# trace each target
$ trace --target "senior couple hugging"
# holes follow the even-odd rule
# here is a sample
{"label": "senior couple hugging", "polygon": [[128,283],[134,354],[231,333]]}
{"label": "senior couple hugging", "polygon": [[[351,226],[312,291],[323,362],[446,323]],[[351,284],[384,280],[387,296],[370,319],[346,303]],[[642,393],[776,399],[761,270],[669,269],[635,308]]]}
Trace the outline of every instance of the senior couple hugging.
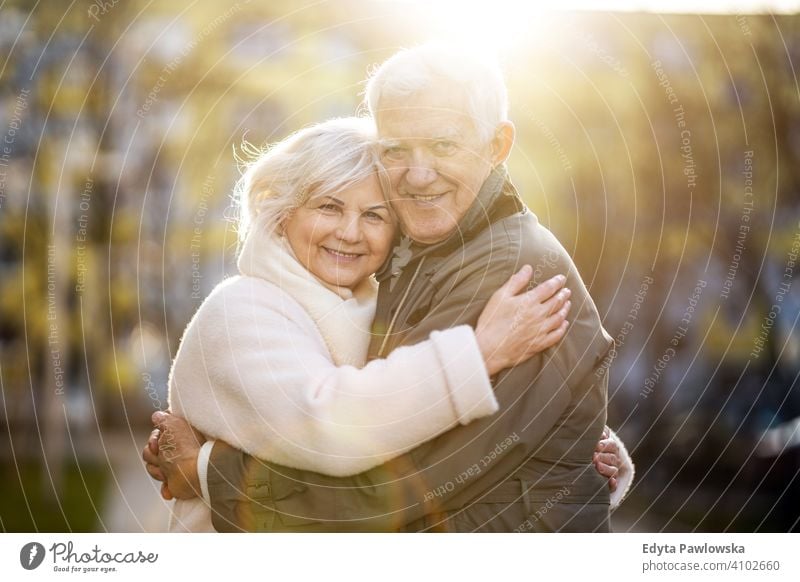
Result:
{"label": "senior couple hugging", "polygon": [[632,479],[633,465],[623,445],[606,426],[607,373],[597,373],[613,343],[568,253],[521,200],[504,166],[514,140],[503,77],[495,62],[432,43],[397,53],[375,70],[366,84],[366,101],[371,117],[335,119],[302,129],[264,152],[249,164],[235,188],[240,207],[238,274],[217,285],[186,328],[169,378],[170,413],[156,412],[154,431],[142,453],[150,475],[160,480],[165,499],[175,498],[170,526],[171,531],[290,531],[609,532],[609,510],[620,502]]}

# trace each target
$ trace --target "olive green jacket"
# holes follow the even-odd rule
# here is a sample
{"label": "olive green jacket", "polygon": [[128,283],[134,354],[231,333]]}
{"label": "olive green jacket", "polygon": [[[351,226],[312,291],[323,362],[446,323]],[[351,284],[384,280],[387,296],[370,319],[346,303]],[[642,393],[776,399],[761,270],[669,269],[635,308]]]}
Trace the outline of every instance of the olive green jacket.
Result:
{"label": "olive green jacket", "polygon": [[336,478],[262,462],[219,442],[213,447],[207,477],[217,531],[608,531],[608,500],[607,481],[594,470],[591,457],[606,420],[607,375],[601,364],[613,342],[601,325],[599,314],[566,250],[521,201],[503,168],[491,173],[459,227],[446,241],[421,247],[404,238],[379,274],[380,289],[369,357],[382,358],[396,348],[425,340],[432,331],[466,323],[474,326],[489,297],[525,263],[533,266],[535,285],[559,273],[566,274],[573,305],[565,338],[555,346],[492,379],[501,410],[496,414],[458,427],[381,466],[349,478]]}

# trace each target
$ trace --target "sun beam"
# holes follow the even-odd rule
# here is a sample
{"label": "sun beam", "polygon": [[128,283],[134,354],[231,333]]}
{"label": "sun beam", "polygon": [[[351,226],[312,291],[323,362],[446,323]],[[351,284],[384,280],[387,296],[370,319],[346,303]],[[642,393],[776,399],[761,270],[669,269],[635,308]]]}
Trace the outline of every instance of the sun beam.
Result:
{"label": "sun beam", "polygon": [[543,37],[547,35],[547,24],[552,16],[551,12],[534,2],[522,0],[496,0],[489,2],[482,0],[433,0],[419,4],[427,15],[432,37],[440,40],[462,44],[488,53],[501,54],[510,51],[523,40],[530,42],[531,38]]}

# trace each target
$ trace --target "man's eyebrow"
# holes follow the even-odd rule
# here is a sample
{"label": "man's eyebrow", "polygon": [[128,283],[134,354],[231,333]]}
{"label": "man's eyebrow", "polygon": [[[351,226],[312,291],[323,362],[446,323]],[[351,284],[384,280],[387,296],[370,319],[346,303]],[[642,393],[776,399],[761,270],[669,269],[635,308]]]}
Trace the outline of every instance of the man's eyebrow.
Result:
{"label": "man's eyebrow", "polygon": [[384,148],[395,147],[400,147],[404,145],[406,141],[415,140],[428,142],[441,141],[451,141],[460,139],[463,135],[458,130],[454,129],[452,130],[440,132],[431,137],[421,137],[404,139],[390,138],[379,140],[379,145]]}
{"label": "man's eyebrow", "polygon": [[435,140],[449,140],[461,137],[461,132],[455,128],[444,130],[437,133],[436,136],[431,139]]}

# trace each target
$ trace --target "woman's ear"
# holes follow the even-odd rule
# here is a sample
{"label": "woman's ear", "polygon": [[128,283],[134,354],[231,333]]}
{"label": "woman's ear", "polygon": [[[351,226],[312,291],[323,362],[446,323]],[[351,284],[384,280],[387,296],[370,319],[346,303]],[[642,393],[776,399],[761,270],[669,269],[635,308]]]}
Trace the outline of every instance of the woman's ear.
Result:
{"label": "woman's ear", "polygon": [[497,126],[494,137],[491,142],[492,154],[492,163],[495,168],[506,161],[509,155],[514,142],[515,134],[515,126],[509,121],[504,121]]}
{"label": "woman's ear", "polygon": [[280,237],[285,237],[285,232],[289,221],[293,215],[296,209],[292,208],[285,213],[283,217],[279,220],[275,229],[275,233]]}

